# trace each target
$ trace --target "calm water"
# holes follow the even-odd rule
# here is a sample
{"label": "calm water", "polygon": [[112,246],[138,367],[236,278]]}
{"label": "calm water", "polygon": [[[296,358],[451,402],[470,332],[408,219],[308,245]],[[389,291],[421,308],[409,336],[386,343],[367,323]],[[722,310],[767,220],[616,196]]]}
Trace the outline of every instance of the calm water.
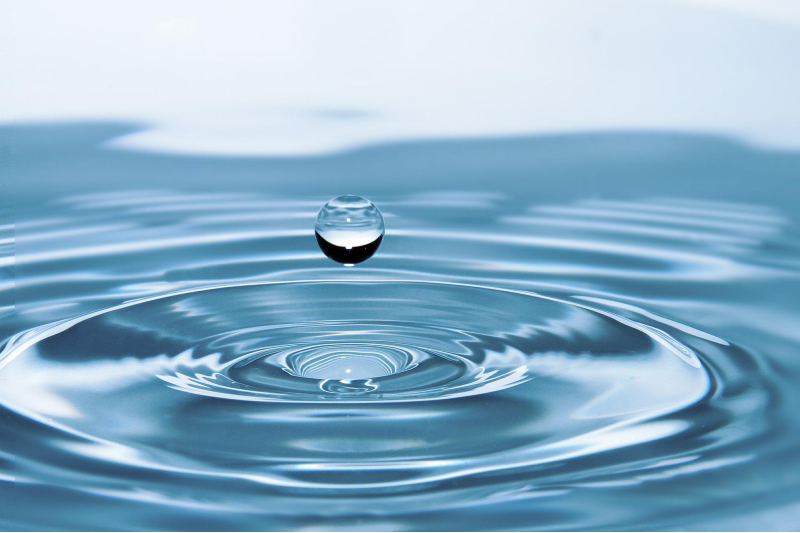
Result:
{"label": "calm water", "polygon": [[[2,133],[12,148],[13,203],[6,195],[2,291],[4,348],[0,354],[0,525],[4,528],[117,529],[397,529],[430,530],[737,527],[741,519],[773,512],[763,527],[797,528],[795,514],[784,510],[800,498],[798,384],[800,335],[799,154],[754,148],[719,138],[647,132],[383,145],[329,156],[286,158],[228,158],[158,155],[105,149],[102,143],[134,127],[120,123],[6,127]],[[381,208],[387,233],[375,257],[348,269],[323,256],[314,237],[314,220],[325,201],[346,192],[366,196]]]}

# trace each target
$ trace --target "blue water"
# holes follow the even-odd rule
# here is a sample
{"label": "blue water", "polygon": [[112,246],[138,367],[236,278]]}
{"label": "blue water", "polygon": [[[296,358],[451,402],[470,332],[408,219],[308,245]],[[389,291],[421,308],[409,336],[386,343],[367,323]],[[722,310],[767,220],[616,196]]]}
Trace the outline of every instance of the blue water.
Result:
{"label": "blue water", "polygon": [[[106,148],[103,143],[138,126],[109,123],[7,126],[0,133],[9,151],[5,169],[12,178],[3,198],[2,350],[0,360],[0,527],[7,529],[199,530],[310,529],[450,530],[560,529],[735,529],[742,524],[794,530],[800,489],[798,381],[800,340],[799,153],[772,151],[710,136],[640,132],[388,144],[317,157],[204,157],[127,152]],[[323,256],[314,237],[314,218],[327,199],[346,193],[368,197],[382,210],[387,234],[374,258],[349,269]]]}

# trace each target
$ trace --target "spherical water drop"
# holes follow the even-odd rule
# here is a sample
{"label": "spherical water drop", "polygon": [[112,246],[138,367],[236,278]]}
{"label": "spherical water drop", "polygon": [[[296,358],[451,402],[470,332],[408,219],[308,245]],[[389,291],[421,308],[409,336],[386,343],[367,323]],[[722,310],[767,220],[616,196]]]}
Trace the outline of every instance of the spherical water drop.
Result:
{"label": "spherical water drop", "polygon": [[373,203],[362,197],[351,195],[345,195],[333,199],[324,205],[317,216],[315,228],[316,239],[321,249],[329,258],[346,265],[361,263],[372,256],[380,246],[384,233],[384,220],[381,213]]}

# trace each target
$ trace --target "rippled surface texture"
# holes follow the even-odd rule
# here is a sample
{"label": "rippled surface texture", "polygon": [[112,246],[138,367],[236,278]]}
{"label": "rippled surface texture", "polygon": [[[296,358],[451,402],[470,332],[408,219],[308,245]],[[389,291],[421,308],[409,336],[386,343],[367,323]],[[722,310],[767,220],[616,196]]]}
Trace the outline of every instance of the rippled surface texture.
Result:
{"label": "rippled surface texture", "polygon": [[[798,500],[798,351],[800,335],[796,201],[800,157],[697,136],[630,134],[389,145],[324,157],[236,159],[146,155],[103,148],[102,143],[129,128],[117,125],[6,128],[15,145],[16,223],[4,225],[4,347],[0,356],[0,409],[5,430],[0,441],[0,525],[6,528],[140,529],[531,529],[735,527],[736,516],[780,510]],[[325,200],[345,192],[367,196],[383,210],[387,231],[382,247],[368,262],[346,269],[323,256],[315,241],[314,220]]]}

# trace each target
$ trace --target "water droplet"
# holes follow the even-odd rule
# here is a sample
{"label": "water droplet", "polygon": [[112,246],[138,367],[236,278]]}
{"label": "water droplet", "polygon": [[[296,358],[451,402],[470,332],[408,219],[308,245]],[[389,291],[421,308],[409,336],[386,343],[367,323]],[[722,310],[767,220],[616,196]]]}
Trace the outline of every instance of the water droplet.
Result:
{"label": "water droplet", "polygon": [[372,256],[378,249],[382,241],[385,229],[383,216],[375,205],[367,199],[353,195],[345,195],[333,199],[324,205],[316,219],[315,232],[318,244],[326,256],[340,263],[350,266],[364,261]]}

